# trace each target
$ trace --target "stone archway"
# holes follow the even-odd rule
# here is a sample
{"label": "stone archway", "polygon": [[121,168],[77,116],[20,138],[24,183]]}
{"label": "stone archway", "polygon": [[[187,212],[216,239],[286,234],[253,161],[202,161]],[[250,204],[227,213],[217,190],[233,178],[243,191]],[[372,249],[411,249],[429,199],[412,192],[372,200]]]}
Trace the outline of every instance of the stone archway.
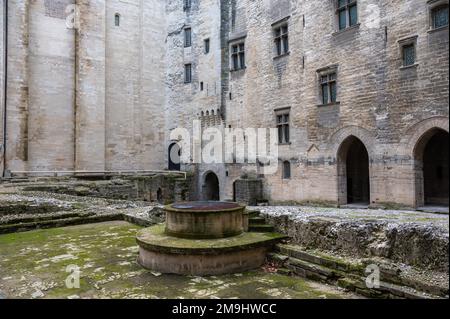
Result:
{"label": "stone archway", "polygon": [[366,147],[361,140],[354,136],[349,136],[341,145],[338,151],[337,157],[338,163],[338,183],[339,205],[353,204],[370,205],[370,173],[369,154]]}
{"label": "stone archway", "polygon": [[427,131],[418,141],[414,149],[415,190],[416,202],[416,207],[429,206],[449,206],[449,150],[448,146],[449,140],[449,133],[443,129],[435,127]]}
{"label": "stone archway", "polygon": [[220,185],[219,180],[216,174],[212,172],[210,172],[206,174],[203,186],[203,196],[204,200],[211,201],[219,201],[220,199]]}

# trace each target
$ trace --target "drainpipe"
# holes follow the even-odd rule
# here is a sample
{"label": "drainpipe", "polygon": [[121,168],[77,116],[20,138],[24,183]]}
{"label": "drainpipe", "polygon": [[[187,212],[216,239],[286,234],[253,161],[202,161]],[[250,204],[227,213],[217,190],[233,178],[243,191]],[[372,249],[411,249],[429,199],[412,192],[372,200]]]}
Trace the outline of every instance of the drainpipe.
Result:
{"label": "drainpipe", "polygon": [[8,84],[7,86],[8,70],[8,65],[7,61],[8,57],[8,0],[4,0],[4,35],[3,33],[4,45],[3,59],[4,69],[4,85],[3,116],[3,171],[1,174],[2,177],[5,177],[6,169],[6,145],[7,137],[6,139],[7,111],[7,92]]}

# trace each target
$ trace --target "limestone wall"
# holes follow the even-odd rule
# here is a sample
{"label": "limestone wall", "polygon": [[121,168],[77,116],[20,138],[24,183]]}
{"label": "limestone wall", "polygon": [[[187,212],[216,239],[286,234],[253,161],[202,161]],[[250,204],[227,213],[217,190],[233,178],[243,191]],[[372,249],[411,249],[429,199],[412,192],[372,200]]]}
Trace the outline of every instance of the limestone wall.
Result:
{"label": "limestone wall", "polygon": [[[42,1],[9,1],[8,94],[6,169],[10,171],[66,171],[143,170],[162,169],[164,161],[163,145],[157,142],[164,139],[164,109],[165,93],[164,89],[165,69],[165,7],[162,1],[146,1],[46,0]],[[71,4],[76,4],[79,12],[78,28],[67,24]],[[121,26],[115,27],[115,13],[121,14]],[[0,74],[3,81],[3,63]]]}
{"label": "limestone wall", "polygon": [[[420,196],[414,150],[422,135],[435,126],[448,132],[448,28],[430,31],[430,3],[418,0],[396,1],[358,1],[358,25],[338,33],[334,1],[312,0],[193,0],[191,8],[185,9],[179,0],[140,0],[118,1],[76,0],[80,13],[80,24],[77,32],[65,26],[63,9],[71,0],[15,1],[9,3],[8,96],[6,169],[11,170],[146,170],[167,168],[169,145],[174,142],[169,133],[178,126],[192,130],[192,120],[201,120],[203,130],[209,127],[271,128],[276,126],[275,109],[290,108],[290,144],[279,146],[280,162],[291,161],[292,178],[283,180],[281,166],[278,173],[264,178],[264,196],[272,201],[314,201],[344,204],[346,200],[346,182],[342,180],[343,172],[341,146],[350,135],[364,142],[370,157],[371,204],[397,203],[413,206],[418,205]],[[233,182],[248,173],[257,175],[261,168],[255,165],[189,165],[181,168],[195,172],[200,198],[204,176],[213,171],[219,178],[222,199],[233,199]],[[338,103],[321,106],[318,71],[330,66],[336,67]],[[289,31],[289,53],[281,57],[274,57],[274,23],[287,20]],[[230,72],[230,45],[245,40],[246,69]],[[416,43],[417,66],[402,68],[401,42],[404,38]],[[184,28],[192,28],[192,46],[184,48]],[[192,83],[184,82],[184,64],[192,64]],[[210,52],[205,54],[205,39],[210,40]],[[116,14],[120,15],[120,26],[115,26]]]}

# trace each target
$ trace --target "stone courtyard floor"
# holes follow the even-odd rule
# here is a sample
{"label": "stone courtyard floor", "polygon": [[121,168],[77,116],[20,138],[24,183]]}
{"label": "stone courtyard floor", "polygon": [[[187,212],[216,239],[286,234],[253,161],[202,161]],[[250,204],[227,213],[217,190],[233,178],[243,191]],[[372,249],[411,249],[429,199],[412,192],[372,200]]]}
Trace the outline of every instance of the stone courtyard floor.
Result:
{"label": "stone courtyard floor", "polygon": [[[334,287],[298,278],[266,272],[262,269],[241,274],[205,278],[164,275],[143,270],[136,262],[137,248],[135,236],[140,227],[124,222],[119,221],[19,233],[0,235],[0,298],[48,298],[52,299],[105,298],[153,298],[157,299],[172,298],[245,298],[252,299],[256,298],[267,299],[273,298],[292,299],[327,298],[357,298],[357,296]],[[70,273],[66,267],[77,266],[81,272],[80,289],[70,289],[66,287],[66,280]]]}

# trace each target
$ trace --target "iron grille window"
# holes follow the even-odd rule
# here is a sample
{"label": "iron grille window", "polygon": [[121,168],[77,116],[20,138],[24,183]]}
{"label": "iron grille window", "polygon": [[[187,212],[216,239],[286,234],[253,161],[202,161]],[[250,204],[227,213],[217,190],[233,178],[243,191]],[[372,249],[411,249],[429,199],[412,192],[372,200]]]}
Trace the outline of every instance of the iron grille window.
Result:
{"label": "iron grille window", "polygon": [[284,114],[278,114],[277,117],[277,124],[278,132],[279,144],[286,144],[290,142],[290,128],[289,124],[290,120],[290,116],[289,112]]}
{"label": "iron grille window", "polygon": [[321,90],[321,96],[322,104],[325,105],[338,102],[337,101],[337,78],[336,73],[329,73],[331,74],[323,75],[320,78]]}
{"label": "iron grille window", "polygon": [[274,28],[274,39],[275,45],[276,55],[279,56],[286,54],[289,52],[289,41],[288,30],[288,26],[289,25],[285,24]]}
{"label": "iron grille window", "polygon": [[449,6],[447,5],[442,5],[435,8],[431,10],[433,28],[435,29],[440,28],[446,26],[448,26],[448,22]]}
{"label": "iron grille window", "polygon": [[232,69],[233,70],[240,70],[245,68],[245,44],[243,43],[238,43],[240,44],[236,44],[232,45],[231,51]]}
{"label": "iron grille window", "polygon": [[339,30],[343,30],[349,27],[355,26],[358,22],[357,4],[357,0],[338,0],[337,3],[337,11]]}
{"label": "iron grille window", "polygon": [[191,28],[188,28],[184,29],[184,46],[187,47],[191,47],[192,43],[192,32]]}
{"label": "iron grille window", "polygon": [[185,67],[185,83],[191,83],[192,81],[192,64],[186,64]]}
{"label": "iron grille window", "polygon": [[410,66],[415,64],[415,45],[413,44],[408,44],[403,46],[403,66]]}

